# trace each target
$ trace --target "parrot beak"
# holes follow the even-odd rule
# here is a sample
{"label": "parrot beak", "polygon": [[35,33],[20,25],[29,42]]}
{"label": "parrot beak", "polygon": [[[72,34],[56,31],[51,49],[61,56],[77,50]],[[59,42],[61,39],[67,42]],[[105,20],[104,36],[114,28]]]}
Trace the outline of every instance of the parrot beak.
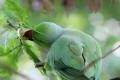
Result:
{"label": "parrot beak", "polygon": [[23,34],[23,38],[27,38],[29,40],[33,41],[33,30],[29,29],[28,29],[24,31]]}

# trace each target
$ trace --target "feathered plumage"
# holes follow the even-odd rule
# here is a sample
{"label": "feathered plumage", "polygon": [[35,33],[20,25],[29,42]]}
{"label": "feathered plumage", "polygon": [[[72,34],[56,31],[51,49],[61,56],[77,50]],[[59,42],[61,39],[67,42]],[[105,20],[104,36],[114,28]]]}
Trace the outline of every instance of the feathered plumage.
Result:
{"label": "feathered plumage", "polygon": [[100,73],[101,69],[101,61],[100,61],[90,68],[89,69],[89,70],[82,75],[78,77],[78,76],[85,66],[87,65],[94,60],[100,57],[101,57],[101,49],[95,39],[90,36],[87,34],[78,30],[68,29],[64,29],[57,25],[53,23],[48,22],[44,22],[34,27],[33,32],[33,41],[42,46],[48,47],[49,51],[47,61],[48,59],[48,64],[53,68],[51,69],[55,69],[57,72],[62,78],[62,80],[70,80],[74,79],[79,80],[88,80],[92,79],[95,80],[99,80]]}

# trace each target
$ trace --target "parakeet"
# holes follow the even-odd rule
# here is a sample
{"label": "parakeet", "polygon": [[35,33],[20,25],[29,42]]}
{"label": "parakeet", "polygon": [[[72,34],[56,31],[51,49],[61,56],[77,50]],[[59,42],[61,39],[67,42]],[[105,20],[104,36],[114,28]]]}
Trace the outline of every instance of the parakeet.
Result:
{"label": "parakeet", "polygon": [[[54,23],[50,22],[43,22],[33,28],[32,30],[26,31],[26,34],[24,34],[24,38],[25,37],[30,40],[31,40],[40,45],[40,46],[49,50],[47,58],[47,61],[51,68],[56,70],[56,71],[62,78],[62,80],[95,80],[99,80],[100,75],[101,71],[101,61],[100,61],[95,64],[84,73],[83,76],[76,77],[79,75],[81,71],[87,65],[94,60],[102,56],[101,51],[101,47],[100,49],[99,45],[95,39],[87,34],[79,30],[69,29],[65,29],[59,26]],[[27,36],[30,31],[30,35],[31,35],[32,32],[32,36]]]}

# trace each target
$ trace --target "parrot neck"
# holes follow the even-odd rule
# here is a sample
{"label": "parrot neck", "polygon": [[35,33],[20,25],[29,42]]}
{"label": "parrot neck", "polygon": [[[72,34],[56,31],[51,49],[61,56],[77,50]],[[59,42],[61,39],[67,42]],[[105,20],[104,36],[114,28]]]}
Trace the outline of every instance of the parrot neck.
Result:
{"label": "parrot neck", "polygon": [[[63,29],[62,28],[53,33],[53,34],[45,34],[45,35],[48,35],[47,37],[43,37],[48,40],[48,42],[45,42],[41,40],[38,40],[36,37],[34,37],[33,41],[35,41],[36,43],[39,44],[42,48],[49,49],[51,46],[62,35],[63,32]],[[49,36],[49,37],[48,37]]]}
{"label": "parrot neck", "polygon": [[44,46],[47,46],[49,50],[50,46],[51,47],[54,42],[56,42],[57,39],[62,35],[63,31],[63,30],[58,33],[54,34],[56,36],[51,40],[52,41]]}
{"label": "parrot neck", "polygon": [[62,35],[63,31],[63,29],[60,33],[59,31],[59,35],[58,33],[55,38],[51,41],[51,45],[50,46]]}

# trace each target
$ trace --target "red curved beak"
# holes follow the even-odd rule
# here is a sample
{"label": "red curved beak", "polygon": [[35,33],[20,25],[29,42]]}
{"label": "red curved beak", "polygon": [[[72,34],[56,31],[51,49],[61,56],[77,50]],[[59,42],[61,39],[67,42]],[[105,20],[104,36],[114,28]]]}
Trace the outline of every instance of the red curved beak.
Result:
{"label": "red curved beak", "polygon": [[30,30],[26,30],[23,35],[23,37],[27,38],[29,40],[33,40],[33,30],[29,29]]}

